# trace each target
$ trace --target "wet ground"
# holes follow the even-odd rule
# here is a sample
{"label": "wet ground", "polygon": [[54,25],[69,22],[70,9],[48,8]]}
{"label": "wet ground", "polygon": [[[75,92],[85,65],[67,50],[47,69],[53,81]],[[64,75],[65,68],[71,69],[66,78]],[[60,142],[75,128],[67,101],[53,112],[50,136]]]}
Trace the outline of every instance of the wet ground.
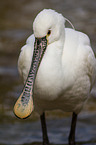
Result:
{"label": "wet ground", "polygon": [[[93,49],[96,55],[96,0],[84,0],[80,1],[76,0],[36,0],[20,0],[15,1],[11,0],[0,0],[0,145],[41,145],[42,139],[39,117],[35,112],[28,119],[24,120],[20,120],[15,117],[13,113],[13,106],[21,91],[23,86],[17,70],[17,62],[21,46],[24,45],[26,39],[32,32],[32,23],[34,19],[38,12],[45,8],[50,8],[54,9],[59,12],[60,12],[73,23],[74,27],[78,30],[84,32],[89,35]],[[91,98],[86,105],[78,117],[78,120],[76,134],[76,140],[78,145],[96,145],[96,98],[95,87],[92,94],[91,93]],[[67,140],[70,127],[71,117],[71,113],[65,113],[53,111],[52,113],[48,112],[46,113],[47,119],[47,123],[50,142],[53,144],[60,144],[67,145],[68,141]],[[66,27],[70,26],[68,23]]]}

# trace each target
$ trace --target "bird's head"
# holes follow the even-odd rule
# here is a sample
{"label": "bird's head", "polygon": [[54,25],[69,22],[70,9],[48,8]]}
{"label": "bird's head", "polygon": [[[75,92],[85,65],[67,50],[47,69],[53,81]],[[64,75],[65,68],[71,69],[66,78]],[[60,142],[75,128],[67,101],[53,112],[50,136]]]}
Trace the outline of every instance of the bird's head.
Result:
{"label": "bird's head", "polygon": [[35,39],[34,47],[34,51],[33,55],[32,62],[28,76],[23,90],[14,107],[14,113],[20,118],[25,118],[30,115],[32,111],[34,108],[34,102],[33,97],[34,85],[37,72],[43,56],[46,49],[48,45],[52,43],[61,39],[63,37],[61,37],[64,32],[64,25],[65,21],[64,17],[60,14],[56,12],[53,10],[47,9],[45,9],[39,13],[36,17],[33,24],[33,28]]}
{"label": "bird's head", "polygon": [[64,26],[65,20],[63,16],[55,11],[50,9],[45,9],[39,13],[36,17],[33,23],[33,28],[34,34],[36,38],[42,38],[46,36],[46,38],[48,42],[48,44],[52,43],[59,40],[61,38],[62,34],[63,31],[64,33]]}

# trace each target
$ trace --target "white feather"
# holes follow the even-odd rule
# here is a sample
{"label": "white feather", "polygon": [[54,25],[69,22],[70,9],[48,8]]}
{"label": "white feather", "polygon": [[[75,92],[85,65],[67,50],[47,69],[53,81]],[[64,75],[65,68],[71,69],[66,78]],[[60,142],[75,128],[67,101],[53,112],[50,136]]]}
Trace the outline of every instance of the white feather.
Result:
{"label": "white feather", "polygon": [[18,68],[20,73],[23,77],[25,82],[30,68],[34,47],[35,36],[36,37],[42,37],[46,36],[49,29],[51,30],[51,33],[49,37],[47,37],[48,41],[48,45],[44,55],[37,74],[35,84],[34,92],[35,110],[39,113],[41,113],[46,110],[59,109],[63,110],[64,111],[69,111],[73,112],[78,113],[80,112],[85,102],[88,98],[90,94],[91,89],[94,83],[96,76],[96,60],[94,54],[90,45],[90,41],[87,35],[85,34],[69,28],[65,28],[65,20],[63,16],[52,10],[44,10],[38,14],[34,21],[33,26],[34,35],[31,35],[27,40],[27,41],[26,45],[22,47],[18,62]]}

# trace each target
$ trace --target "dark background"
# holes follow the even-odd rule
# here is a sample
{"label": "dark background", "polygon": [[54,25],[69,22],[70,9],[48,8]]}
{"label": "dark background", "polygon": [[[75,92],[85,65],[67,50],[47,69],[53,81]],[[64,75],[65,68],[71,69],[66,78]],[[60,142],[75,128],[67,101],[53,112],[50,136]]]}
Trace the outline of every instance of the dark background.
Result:
{"label": "dark background", "polygon": [[[32,24],[35,17],[42,9],[46,8],[50,8],[55,10],[61,13],[72,22],[76,30],[82,31],[87,34],[90,38],[92,47],[96,53],[96,0],[38,0],[0,0],[0,145],[24,145],[22,144],[31,145],[37,145],[41,144],[42,137],[39,118],[37,114],[33,112],[33,114],[26,120],[20,120],[15,117],[13,113],[13,106],[21,91],[23,86],[23,83],[18,74],[17,66],[17,62],[21,47],[25,44],[27,37],[32,34]],[[76,137],[76,141],[80,144],[85,145],[96,145],[96,99],[95,86],[88,103],[84,107],[78,118]],[[55,144],[67,144],[67,140],[70,127],[71,113],[63,113],[59,111],[46,112],[47,118],[48,129],[50,141]],[[67,22],[65,27],[71,27]]]}

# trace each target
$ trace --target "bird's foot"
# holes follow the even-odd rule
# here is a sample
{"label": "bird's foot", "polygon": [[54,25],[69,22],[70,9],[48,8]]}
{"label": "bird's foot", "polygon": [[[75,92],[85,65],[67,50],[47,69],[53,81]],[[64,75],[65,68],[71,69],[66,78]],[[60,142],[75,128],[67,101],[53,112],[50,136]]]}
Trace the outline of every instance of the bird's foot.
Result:
{"label": "bird's foot", "polygon": [[77,144],[73,141],[69,141],[69,145],[75,145]]}
{"label": "bird's foot", "polygon": [[49,141],[43,141],[43,145],[49,145]]}

